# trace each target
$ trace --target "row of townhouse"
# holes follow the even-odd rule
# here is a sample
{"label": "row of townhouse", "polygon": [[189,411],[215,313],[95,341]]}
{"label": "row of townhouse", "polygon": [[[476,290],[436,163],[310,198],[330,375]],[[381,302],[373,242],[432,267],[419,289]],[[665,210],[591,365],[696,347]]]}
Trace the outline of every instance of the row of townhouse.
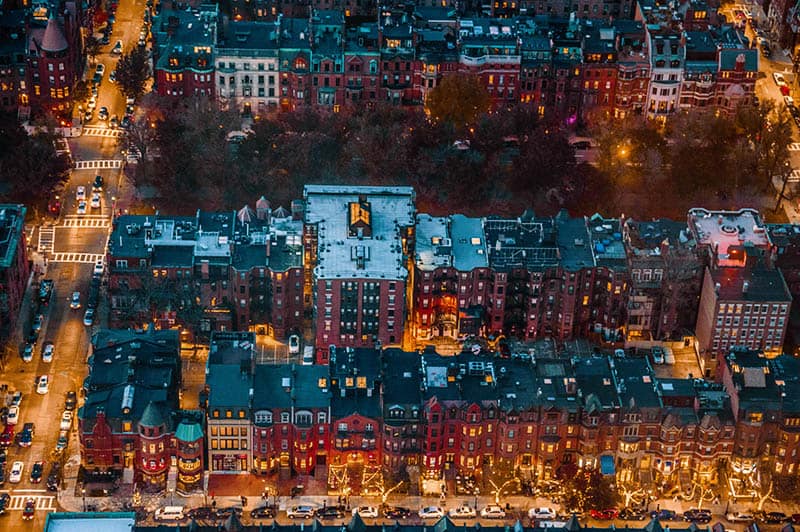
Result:
{"label": "row of townhouse", "polygon": [[81,28],[85,14],[85,7],[81,2],[59,1],[12,2],[4,6],[0,18],[0,40],[3,44],[0,48],[0,110],[18,113],[21,118],[26,119],[32,114],[50,113],[66,122],[72,119],[72,102],[71,92],[82,71],[85,58],[82,51]]}
{"label": "row of townhouse", "polygon": [[279,337],[294,333],[314,338],[318,363],[327,363],[328,346],[361,347],[400,345],[410,349],[432,343],[455,345],[467,336],[509,335],[524,340],[592,337],[608,341],[695,338],[705,374],[715,375],[719,354],[739,345],[776,355],[782,352],[793,296],[798,290],[798,232],[794,226],[767,226],[756,210],[722,211],[691,209],[685,221],[570,216],[564,211],[553,217],[539,217],[528,210],[517,218],[473,218],[459,214],[437,217],[417,212],[413,188],[307,185],[303,200],[292,202],[292,214],[282,208],[272,209],[263,197],[251,208],[225,213],[198,212],[194,217],[156,215],[116,217],[107,250],[112,327],[154,322],[158,328],[182,327],[206,339],[211,331],[250,330]]}
{"label": "row of townhouse", "polygon": [[460,18],[452,8],[417,8],[409,12],[387,9],[375,21],[350,25],[343,10],[313,10],[305,18],[277,16],[274,21],[240,21],[220,17],[216,6],[201,5],[197,12],[163,10],[153,26],[156,56],[156,92],[173,96],[197,94],[216,97],[222,106],[234,108],[245,114],[263,114],[275,109],[294,110],[308,106],[336,112],[353,106],[383,102],[420,106],[444,76],[459,72],[476,76],[489,93],[494,109],[520,104],[531,105],[542,116],[573,122],[590,112],[620,117],[645,113],[652,118],[665,118],[681,109],[710,109],[730,114],[738,105],[752,103],[758,66],[758,50],[748,49],[740,32],[696,6],[678,11],[643,0],[636,5],[635,17],[604,21],[560,15],[509,18]]}
{"label": "row of townhouse", "polygon": [[433,486],[458,474],[475,477],[512,475],[537,480],[552,478],[565,464],[598,468],[625,483],[655,484],[668,491],[676,485],[688,489],[696,481],[708,487],[731,476],[742,494],[753,490],[757,470],[775,475],[797,475],[798,418],[797,360],[784,355],[771,359],[756,351],[735,350],[719,358],[724,368],[719,384],[701,379],[657,377],[647,358],[555,355],[521,356],[503,359],[464,353],[450,357],[389,349],[330,347],[329,365],[261,364],[253,350],[253,333],[218,333],[213,336],[207,371],[207,458],[210,474],[253,473],[281,476],[313,474],[327,478],[329,490],[342,493],[376,492],[388,480],[385,475]]}

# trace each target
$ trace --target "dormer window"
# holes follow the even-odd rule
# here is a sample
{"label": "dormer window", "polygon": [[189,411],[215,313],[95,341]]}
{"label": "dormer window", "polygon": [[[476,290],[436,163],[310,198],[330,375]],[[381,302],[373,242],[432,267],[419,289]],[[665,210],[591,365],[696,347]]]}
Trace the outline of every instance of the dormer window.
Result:
{"label": "dormer window", "polygon": [[208,64],[208,59],[204,56],[202,56],[197,58],[197,66],[203,68],[205,68]]}
{"label": "dormer window", "polygon": [[298,59],[295,61],[295,65],[294,65],[296,70],[305,70],[307,67],[307,63],[302,59]]}
{"label": "dormer window", "polygon": [[173,67],[177,67],[180,63],[179,59],[177,55],[171,55],[169,58],[169,66]]}

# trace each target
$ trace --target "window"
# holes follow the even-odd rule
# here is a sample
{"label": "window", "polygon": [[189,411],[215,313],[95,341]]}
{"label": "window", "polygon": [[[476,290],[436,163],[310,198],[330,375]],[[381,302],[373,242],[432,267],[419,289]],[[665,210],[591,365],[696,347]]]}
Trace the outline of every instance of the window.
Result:
{"label": "window", "polygon": [[260,411],[255,413],[255,423],[260,424],[266,424],[272,422],[272,413],[267,411]]}
{"label": "window", "polygon": [[290,414],[287,412],[282,412],[281,415],[281,423],[288,423],[290,419]]}

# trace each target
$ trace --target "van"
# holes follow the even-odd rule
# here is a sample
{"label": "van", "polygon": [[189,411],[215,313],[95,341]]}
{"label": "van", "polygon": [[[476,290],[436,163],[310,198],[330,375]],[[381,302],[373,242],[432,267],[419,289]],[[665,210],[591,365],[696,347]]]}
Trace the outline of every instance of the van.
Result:
{"label": "van", "polygon": [[184,508],[181,506],[164,506],[166,507],[159,508],[155,511],[154,518],[157,521],[178,521],[184,519]]}

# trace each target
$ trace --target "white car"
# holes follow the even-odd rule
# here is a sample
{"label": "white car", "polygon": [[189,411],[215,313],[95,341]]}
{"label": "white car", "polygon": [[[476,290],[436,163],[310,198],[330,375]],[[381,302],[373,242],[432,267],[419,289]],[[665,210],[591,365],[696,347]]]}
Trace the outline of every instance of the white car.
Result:
{"label": "white car", "polygon": [[287,517],[291,519],[300,518],[305,519],[309,519],[314,517],[315,510],[313,506],[307,505],[298,505],[290,508],[286,510]]}
{"label": "white car", "polygon": [[482,518],[495,519],[501,519],[505,518],[506,514],[502,507],[498,505],[489,505],[481,510],[480,514]]}
{"label": "white car", "polygon": [[76,190],[76,198],[78,201],[85,200],[86,198],[86,190],[84,186],[78,186]]}
{"label": "white car", "polygon": [[95,276],[100,276],[103,274],[104,268],[103,260],[101,259],[97,260],[95,264],[94,263],[93,274]]}
{"label": "white car", "polygon": [[116,55],[122,55],[123,45],[121,40],[117,40],[115,44],[110,53]]}
{"label": "white car", "polygon": [[670,365],[674,365],[676,361],[674,354],[674,353],[671,348],[667,347],[664,347],[664,358],[665,364]]}
{"label": "white car", "polygon": [[61,418],[60,425],[60,430],[64,431],[70,429],[72,424],[73,418],[73,412],[69,411],[64,411]]}
{"label": "white car", "polygon": [[94,315],[94,309],[90,308],[88,308],[85,313],[83,320],[83,324],[88,327],[92,326],[93,325]]}
{"label": "white car", "polygon": [[73,292],[71,297],[70,304],[70,308],[73,309],[78,309],[81,307],[80,296],[80,292],[75,291],[77,292]]}
{"label": "white car", "polygon": [[293,334],[288,337],[288,346],[289,354],[298,354],[300,351],[300,340],[299,335]]}
{"label": "white car", "polygon": [[91,199],[90,204],[91,208],[96,209],[101,207],[101,197],[99,193],[93,193]]}
{"label": "white car", "polygon": [[96,74],[103,75],[105,71],[105,67],[104,64],[101,63],[96,66]]}
{"label": "white car", "polygon": [[363,518],[378,518],[378,508],[371,506],[360,506],[352,509],[352,515],[358,515]]}
{"label": "white car", "polygon": [[16,425],[19,420],[19,408],[17,405],[13,405],[9,408],[7,418],[7,425]]}
{"label": "white car", "polygon": [[536,508],[531,508],[528,513],[530,519],[546,519],[551,520],[556,519],[556,512],[552,508],[546,507],[540,507]]}
{"label": "white car", "polygon": [[726,515],[726,519],[731,522],[743,522],[750,523],[755,521],[755,517],[751,514],[742,512],[730,512]]}
{"label": "white car", "polygon": [[18,483],[21,481],[24,469],[24,463],[21,461],[15,461],[12,466],[9,477],[9,482],[14,483]]}
{"label": "white car", "polygon": [[[95,96],[91,96],[87,103],[87,109],[90,114],[96,107],[97,102],[97,98]],[[91,118],[86,119],[90,121]]]}
{"label": "white car", "polygon": [[421,508],[418,514],[420,518],[427,519],[438,519],[444,517],[445,514],[443,509],[439,507],[435,506],[429,506]]}
{"label": "white car", "polygon": [[460,505],[460,506],[450,509],[448,513],[451,518],[471,519],[476,517],[477,513],[475,509],[465,504]]}
{"label": "white car", "polygon": [[788,85],[787,84],[785,80],[785,79],[781,73],[777,72],[773,72],[773,77],[774,81],[779,87]]}
{"label": "white car", "polygon": [[37,380],[36,393],[42,395],[47,394],[49,390],[49,377],[46,375],[41,375]]}
{"label": "white car", "polygon": [[79,201],[77,208],[77,214],[81,215],[86,214],[87,210],[87,205],[86,201]]}
{"label": "white car", "polygon": [[53,360],[54,352],[54,345],[51,341],[44,344],[42,351],[42,358],[43,362],[49,363]]}

